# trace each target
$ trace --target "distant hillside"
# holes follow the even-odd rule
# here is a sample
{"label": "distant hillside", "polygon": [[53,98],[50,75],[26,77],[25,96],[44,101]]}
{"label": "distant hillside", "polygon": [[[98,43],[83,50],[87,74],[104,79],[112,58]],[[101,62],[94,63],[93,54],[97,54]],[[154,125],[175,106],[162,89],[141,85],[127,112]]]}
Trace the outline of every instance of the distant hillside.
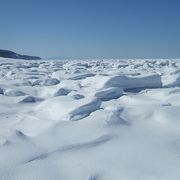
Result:
{"label": "distant hillside", "polygon": [[21,55],[16,53],[12,51],[6,50],[0,50],[0,57],[9,58],[18,59],[33,60],[41,60],[41,58],[36,56]]}

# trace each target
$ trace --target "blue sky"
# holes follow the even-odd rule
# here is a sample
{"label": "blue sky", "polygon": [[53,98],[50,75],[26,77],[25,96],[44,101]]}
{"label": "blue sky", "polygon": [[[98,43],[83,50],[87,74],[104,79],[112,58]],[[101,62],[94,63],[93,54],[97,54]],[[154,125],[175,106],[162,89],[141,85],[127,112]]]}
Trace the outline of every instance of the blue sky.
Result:
{"label": "blue sky", "polygon": [[0,0],[0,49],[6,49],[13,50],[19,53],[38,55],[42,57],[57,57],[59,56],[73,58],[180,58],[180,0]]}

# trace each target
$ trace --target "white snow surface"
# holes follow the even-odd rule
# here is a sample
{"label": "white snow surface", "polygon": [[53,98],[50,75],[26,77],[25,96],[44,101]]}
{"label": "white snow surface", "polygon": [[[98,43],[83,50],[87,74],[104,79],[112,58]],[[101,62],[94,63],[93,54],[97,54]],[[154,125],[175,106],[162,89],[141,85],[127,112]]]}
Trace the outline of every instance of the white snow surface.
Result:
{"label": "white snow surface", "polygon": [[138,59],[78,60],[49,60],[30,61],[0,58],[0,180],[121,180],[180,180],[180,60],[176,59],[146,59],[142,60]]}

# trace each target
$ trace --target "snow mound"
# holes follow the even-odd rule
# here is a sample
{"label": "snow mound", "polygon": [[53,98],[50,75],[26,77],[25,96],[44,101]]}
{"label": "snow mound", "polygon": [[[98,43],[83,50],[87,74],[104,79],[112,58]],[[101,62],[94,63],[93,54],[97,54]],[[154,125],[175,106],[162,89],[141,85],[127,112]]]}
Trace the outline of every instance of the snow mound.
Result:
{"label": "snow mound", "polygon": [[[78,100],[78,101],[73,99],[71,96],[56,96],[47,100],[46,100],[39,105],[37,106],[36,110],[37,116],[40,118],[45,116],[47,118],[56,121],[66,121],[71,119],[71,116],[74,116],[76,112],[73,113],[72,112],[75,110],[79,109],[79,107],[86,105],[90,103],[91,106],[93,106],[93,103],[91,104],[92,99],[91,98],[87,99],[86,98]],[[94,104],[96,107],[95,101]],[[72,114],[70,117],[71,112],[72,113]],[[85,107],[84,109],[86,109]],[[82,110],[83,112],[83,109]]]}
{"label": "snow mound", "polygon": [[179,89],[172,90],[168,93],[171,94],[180,93],[180,89],[178,88]]}
{"label": "snow mound", "polygon": [[110,112],[110,116],[106,121],[107,124],[111,126],[114,125],[112,126],[121,125],[130,125],[130,123],[126,120],[121,117],[121,114],[123,110],[121,107],[120,109],[118,109],[115,111]]}
{"label": "snow mound", "polygon": [[173,87],[180,86],[180,76],[178,76],[172,83],[167,86],[169,87]]}
{"label": "snow mound", "polygon": [[180,86],[180,75],[171,75],[163,77],[164,79],[164,87],[176,87]]}

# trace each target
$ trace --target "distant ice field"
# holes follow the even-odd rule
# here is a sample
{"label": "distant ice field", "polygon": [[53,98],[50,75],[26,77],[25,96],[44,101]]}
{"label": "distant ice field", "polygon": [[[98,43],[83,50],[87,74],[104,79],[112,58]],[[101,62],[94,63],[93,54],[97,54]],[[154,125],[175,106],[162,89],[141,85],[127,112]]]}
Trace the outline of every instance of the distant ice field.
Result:
{"label": "distant ice field", "polygon": [[137,59],[65,60],[46,60],[30,61],[0,58],[0,180],[121,180],[180,180],[180,60],[176,59]]}

